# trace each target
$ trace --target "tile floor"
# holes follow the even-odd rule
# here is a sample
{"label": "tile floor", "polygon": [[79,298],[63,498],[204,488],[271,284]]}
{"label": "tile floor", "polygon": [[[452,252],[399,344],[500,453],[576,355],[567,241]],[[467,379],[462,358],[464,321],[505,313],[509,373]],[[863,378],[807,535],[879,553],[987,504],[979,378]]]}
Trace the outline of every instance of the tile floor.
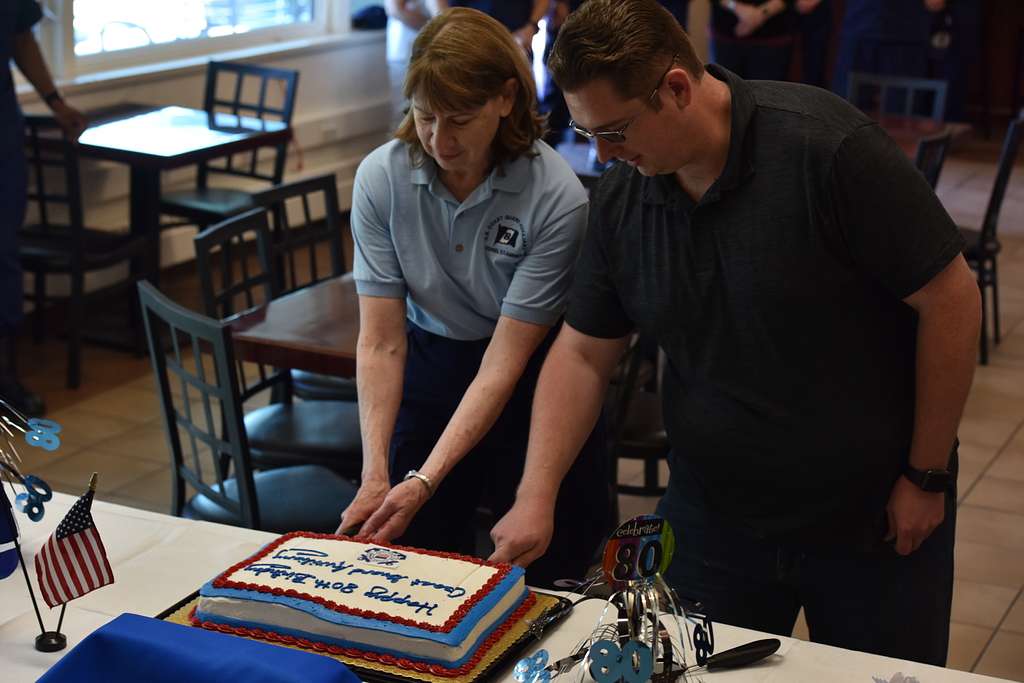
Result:
{"label": "tile floor", "polygon": [[[949,666],[1014,680],[1024,680],[1024,429],[1024,254],[1024,174],[1018,168],[1005,201],[1000,228],[1005,237],[1000,263],[1003,343],[993,351],[990,365],[978,368],[961,427],[961,476],[955,592]],[[99,496],[108,501],[164,512],[169,511],[170,485],[169,460],[149,360],[93,347],[85,348],[83,387],[75,392],[64,388],[64,345],[55,339],[34,347],[26,340],[19,353],[27,384],[44,394],[51,408],[50,416],[64,426],[62,449],[50,454],[35,449],[24,469],[45,478],[59,491],[82,492],[92,471],[100,471]],[[956,221],[978,225],[987,204],[999,144],[974,141],[953,152],[945,167],[938,193]],[[163,289],[180,302],[198,310],[198,294],[193,273],[187,267],[167,275]],[[653,511],[654,499],[621,496],[622,518]],[[623,465],[623,481],[640,479],[640,470]],[[807,635],[801,622],[796,635]]]}

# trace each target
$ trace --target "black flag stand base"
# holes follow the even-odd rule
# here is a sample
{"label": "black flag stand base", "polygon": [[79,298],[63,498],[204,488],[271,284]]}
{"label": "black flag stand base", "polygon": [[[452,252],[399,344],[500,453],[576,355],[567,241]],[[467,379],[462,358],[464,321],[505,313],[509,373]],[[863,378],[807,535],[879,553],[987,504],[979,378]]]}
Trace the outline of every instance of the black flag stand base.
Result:
{"label": "black flag stand base", "polygon": [[65,635],[61,633],[52,631],[46,631],[35,638],[35,647],[38,651],[45,652],[56,652],[64,649],[67,645],[67,639]]}
{"label": "black flag stand base", "polygon": [[35,638],[35,646],[38,651],[45,652],[54,652],[62,650],[67,646],[67,639],[65,635],[60,632],[67,604],[65,602],[62,606],[56,631],[45,631]]}

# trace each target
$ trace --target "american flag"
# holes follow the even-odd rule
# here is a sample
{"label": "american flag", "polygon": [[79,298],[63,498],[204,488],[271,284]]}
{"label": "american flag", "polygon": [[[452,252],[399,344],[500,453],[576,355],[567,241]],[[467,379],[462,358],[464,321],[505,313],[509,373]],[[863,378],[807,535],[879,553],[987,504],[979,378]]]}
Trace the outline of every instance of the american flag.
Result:
{"label": "american flag", "polygon": [[35,556],[35,565],[38,582],[44,600],[51,608],[63,604],[113,582],[113,575],[102,543],[90,513],[94,493],[91,489],[77,501],[46,543]]}

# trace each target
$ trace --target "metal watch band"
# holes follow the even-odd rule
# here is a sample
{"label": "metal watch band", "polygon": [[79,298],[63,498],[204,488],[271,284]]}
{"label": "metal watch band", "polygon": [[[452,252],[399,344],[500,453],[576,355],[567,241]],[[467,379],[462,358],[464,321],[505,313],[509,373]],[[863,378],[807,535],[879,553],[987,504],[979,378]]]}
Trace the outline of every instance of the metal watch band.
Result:
{"label": "metal watch band", "polygon": [[434,489],[430,478],[416,470],[412,469],[407,472],[403,478],[403,482],[410,479],[418,479],[426,488],[429,496],[433,497]]}

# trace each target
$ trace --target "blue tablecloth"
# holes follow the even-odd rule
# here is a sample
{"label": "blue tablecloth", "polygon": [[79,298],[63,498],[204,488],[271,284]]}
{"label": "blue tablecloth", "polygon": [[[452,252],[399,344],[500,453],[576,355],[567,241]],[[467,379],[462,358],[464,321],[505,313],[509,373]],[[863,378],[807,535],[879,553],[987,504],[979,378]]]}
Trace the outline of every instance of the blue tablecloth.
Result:
{"label": "blue tablecloth", "polygon": [[122,682],[171,683],[189,682],[230,683],[241,681],[248,683],[358,683],[359,679],[342,663],[324,656],[201,629],[183,626],[132,614],[124,614],[95,631],[73,649],[40,679],[40,683],[118,683]]}

